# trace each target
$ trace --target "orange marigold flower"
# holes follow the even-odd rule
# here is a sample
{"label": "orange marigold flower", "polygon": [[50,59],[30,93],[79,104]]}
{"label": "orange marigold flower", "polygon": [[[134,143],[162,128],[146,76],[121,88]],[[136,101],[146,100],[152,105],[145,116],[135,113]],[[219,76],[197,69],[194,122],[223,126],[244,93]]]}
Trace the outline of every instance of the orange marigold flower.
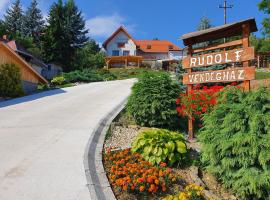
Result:
{"label": "orange marigold flower", "polygon": [[140,186],[139,190],[141,191],[139,192],[143,192],[145,190],[145,186]]}
{"label": "orange marigold flower", "polygon": [[132,192],[133,191],[135,190],[135,186],[133,184],[131,187]]}
{"label": "orange marigold flower", "polygon": [[167,164],[165,162],[161,162],[160,165],[162,167],[166,167]]}
{"label": "orange marigold flower", "polygon": [[148,183],[153,183],[153,181],[154,181],[152,177],[148,177],[147,180]]}
{"label": "orange marigold flower", "polygon": [[164,193],[167,189],[166,186],[162,186],[162,190]]}
{"label": "orange marigold flower", "polygon": [[123,188],[124,192],[125,191],[128,189],[127,185],[124,185]]}

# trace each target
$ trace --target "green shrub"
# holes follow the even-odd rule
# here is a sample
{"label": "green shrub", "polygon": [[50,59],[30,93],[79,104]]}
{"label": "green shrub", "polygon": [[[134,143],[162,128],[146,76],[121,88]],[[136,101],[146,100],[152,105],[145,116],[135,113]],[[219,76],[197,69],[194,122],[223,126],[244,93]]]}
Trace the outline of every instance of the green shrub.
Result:
{"label": "green shrub", "polygon": [[199,138],[202,143],[202,161],[208,171],[214,174],[222,181],[225,186],[233,189],[235,193],[244,199],[265,199],[269,197],[270,185],[270,109],[270,92],[265,89],[261,89],[253,92],[245,93],[235,88],[230,88],[222,92],[217,102],[219,102],[211,113],[205,115],[203,119],[204,123],[204,127],[199,134]]}
{"label": "green shrub", "polygon": [[85,83],[92,82],[103,81],[103,80],[102,76],[98,74],[96,70],[86,69],[82,70],[76,70],[68,73],[64,73],[64,77],[66,81],[70,83],[81,82],[87,82]]}
{"label": "green shrub", "polygon": [[158,164],[161,162],[166,162],[170,165],[174,164],[176,161],[180,161],[183,156],[187,151],[185,140],[183,135],[178,133],[169,131],[164,129],[148,129],[139,133],[135,140],[132,144],[132,151],[140,153],[146,161],[148,161],[154,164]]}
{"label": "green shrub", "polygon": [[60,86],[64,84],[65,82],[65,78],[62,76],[57,76],[59,77],[55,77],[51,80],[51,84],[54,86]]}
{"label": "green shrub", "polygon": [[104,69],[101,69],[96,72],[102,77],[104,81],[109,81],[118,79],[117,78],[117,76],[113,74],[108,70]]}
{"label": "green shrub", "polygon": [[6,98],[7,97],[15,97],[22,96],[24,93],[22,87],[20,70],[18,67],[13,64],[4,64],[0,66],[0,97]]}
{"label": "green shrub", "polygon": [[47,84],[39,84],[37,88],[38,91],[45,91],[50,89],[49,85]]}
{"label": "green shrub", "polygon": [[175,127],[177,120],[176,103],[176,99],[180,91],[179,86],[171,80],[168,74],[163,74],[145,73],[133,87],[132,89],[132,93],[128,100],[127,109],[129,113],[133,116],[137,124],[142,126],[157,127]]}

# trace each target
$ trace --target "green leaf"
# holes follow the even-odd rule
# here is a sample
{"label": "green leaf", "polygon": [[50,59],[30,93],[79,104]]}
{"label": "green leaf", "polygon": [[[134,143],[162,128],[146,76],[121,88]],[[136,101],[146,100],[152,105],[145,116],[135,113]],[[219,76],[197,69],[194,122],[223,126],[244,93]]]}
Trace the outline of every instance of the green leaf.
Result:
{"label": "green leaf", "polygon": [[184,142],[180,141],[176,141],[177,146],[177,150],[178,152],[183,154],[187,152],[186,145]]}

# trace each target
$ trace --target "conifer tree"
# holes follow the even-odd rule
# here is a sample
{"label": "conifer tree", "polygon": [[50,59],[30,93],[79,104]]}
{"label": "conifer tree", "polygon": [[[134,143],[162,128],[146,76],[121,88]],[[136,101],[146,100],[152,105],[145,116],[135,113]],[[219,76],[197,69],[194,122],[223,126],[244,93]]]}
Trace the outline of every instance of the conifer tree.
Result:
{"label": "conifer tree", "polygon": [[206,17],[204,17],[206,16],[202,17],[199,24],[197,28],[198,31],[208,29],[212,27],[211,23],[210,25],[210,20]]}
{"label": "conifer tree", "polygon": [[5,15],[4,16],[4,21],[6,26],[7,32],[11,36],[17,33],[22,34],[23,34],[24,29],[23,18],[23,12],[20,0],[16,0],[8,10],[7,10]]}
{"label": "conifer tree", "polygon": [[69,71],[73,69],[71,65],[72,61],[74,61],[76,49],[82,47],[88,39],[86,35],[88,31],[85,30],[85,21],[82,16],[82,13],[78,9],[73,0],[69,0],[65,5],[62,0],[58,0],[58,2],[53,4],[50,10],[48,21],[48,25],[46,29],[45,34],[43,41],[44,49],[45,53],[45,57],[48,62],[54,62],[59,64],[63,66],[64,71]]}
{"label": "conifer tree", "polygon": [[211,113],[205,115],[203,119],[204,123],[204,128],[199,134],[199,138],[202,143],[202,160],[207,170],[215,175],[227,187],[231,188],[235,194],[243,199],[268,199],[270,188],[270,126],[270,92],[265,89],[260,89],[256,91],[247,93],[235,88],[231,88],[222,92],[214,109]]}
{"label": "conifer tree", "polygon": [[28,36],[33,37],[35,42],[39,41],[39,37],[42,32],[44,28],[45,20],[44,22],[43,17],[41,11],[38,7],[38,5],[37,0],[32,0],[32,1],[25,14],[24,20],[25,22],[25,34]]}

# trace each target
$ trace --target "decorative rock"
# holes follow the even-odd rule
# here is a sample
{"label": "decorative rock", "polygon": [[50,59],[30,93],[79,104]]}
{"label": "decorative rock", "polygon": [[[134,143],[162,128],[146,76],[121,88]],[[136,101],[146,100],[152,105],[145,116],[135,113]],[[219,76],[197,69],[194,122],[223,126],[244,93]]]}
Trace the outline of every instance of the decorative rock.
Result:
{"label": "decorative rock", "polygon": [[133,141],[138,134],[140,129],[138,126],[132,126],[134,125],[126,127],[119,126],[115,126],[112,128],[111,129],[111,135],[105,142],[105,148],[121,149],[130,148]]}

